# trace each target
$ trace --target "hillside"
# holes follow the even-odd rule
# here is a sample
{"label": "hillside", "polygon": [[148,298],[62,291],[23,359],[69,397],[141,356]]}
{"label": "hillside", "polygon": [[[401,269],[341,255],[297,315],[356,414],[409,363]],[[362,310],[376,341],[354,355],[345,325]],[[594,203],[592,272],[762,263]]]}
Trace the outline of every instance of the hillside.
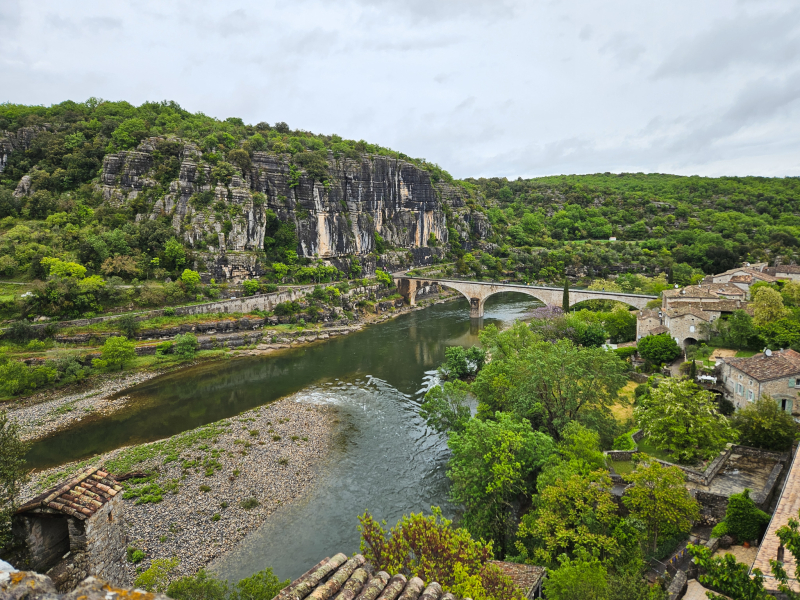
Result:
{"label": "hillside", "polygon": [[91,99],[84,103],[66,102],[49,107],[0,104],[0,276],[19,280],[46,279],[42,258],[54,257],[87,267],[87,273],[134,283],[178,277],[187,266],[218,281],[263,277],[271,281],[318,281],[319,268],[327,268],[326,280],[447,260],[455,262],[454,274],[535,281],[559,281],[565,272],[576,279],[629,271],[653,274],[670,269],[687,282],[701,272],[719,272],[743,261],[796,262],[800,232],[800,179],[712,178],[636,174],[563,176],[511,181],[496,178],[456,181],[439,166],[366,142],[290,129],[285,123],[247,125],[237,118],[219,120],[185,111],[173,102],[132,104]]}

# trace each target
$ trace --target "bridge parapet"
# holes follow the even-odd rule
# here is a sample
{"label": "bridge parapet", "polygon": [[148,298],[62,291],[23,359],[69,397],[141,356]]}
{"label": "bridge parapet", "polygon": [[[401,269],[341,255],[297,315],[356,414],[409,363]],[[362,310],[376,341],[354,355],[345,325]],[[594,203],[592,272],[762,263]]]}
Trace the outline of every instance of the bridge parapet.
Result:
{"label": "bridge parapet", "polygon": [[[484,306],[487,299],[494,294],[504,292],[517,292],[529,295],[548,305],[562,305],[563,289],[554,287],[534,286],[519,284],[507,284],[492,282],[481,282],[431,278],[398,277],[397,282],[398,291],[412,307],[416,302],[416,294],[420,288],[435,283],[459,291],[470,303],[470,317],[481,318],[484,314]],[[575,289],[569,289],[570,306],[588,300],[611,300],[621,302],[639,309],[646,307],[646,303],[658,296],[625,293]]]}

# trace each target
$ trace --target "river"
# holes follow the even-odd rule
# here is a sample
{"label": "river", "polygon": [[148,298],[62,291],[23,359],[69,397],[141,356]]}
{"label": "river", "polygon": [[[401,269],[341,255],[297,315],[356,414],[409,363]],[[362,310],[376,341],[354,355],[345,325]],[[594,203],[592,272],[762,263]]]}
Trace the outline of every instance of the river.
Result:
{"label": "river", "polygon": [[[373,516],[393,524],[406,512],[428,511],[431,505],[442,505],[445,515],[453,516],[456,510],[447,501],[446,458],[448,453],[444,437],[429,430],[418,416],[418,406],[449,346],[477,344],[477,328],[470,321],[467,300],[457,300],[406,314],[350,335],[269,355],[207,364],[162,376],[124,392],[132,396],[125,409],[112,415],[92,419],[34,444],[27,458],[32,467],[41,468],[95,455],[126,445],[156,440],[221,419],[290,395],[303,402],[332,403],[339,407],[341,423],[333,450],[322,466],[318,483],[305,498],[277,512],[211,567],[232,582],[270,565],[280,578],[294,578],[324,557],[340,552],[350,554],[358,548],[357,516],[369,509]],[[487,300],[484,323],[507,323],[520,318],[540,303],[522,294],[502,294]]]}

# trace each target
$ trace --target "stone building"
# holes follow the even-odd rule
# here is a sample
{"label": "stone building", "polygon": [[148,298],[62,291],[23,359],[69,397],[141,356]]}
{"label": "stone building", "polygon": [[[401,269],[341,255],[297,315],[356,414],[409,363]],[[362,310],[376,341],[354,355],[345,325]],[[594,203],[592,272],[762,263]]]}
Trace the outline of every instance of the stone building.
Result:
{"label": "stone building", "polygon": [[765,268],[764,272],[780,280],[800,281],[800,265],[777,265],[779,266]]}
{"label": "stone building", "polygon": [[725,397],[739,409],[767,394],[776,401],[782,409],[796,415],[800,415],[800,402],[798,402],[798,390],[800,390],[800,353],[790,349],[776,351],[767,351],[749,358],[722,357],[722,379]]}
{"label": "stone building", "polygon": [[88,467],[79,472],[76,476],[25,502],[16,512],[14,526],[15,535],[25,541],[30,569],[38,571],[49,571],[59,589],[71,589],[87,576],[96,576],[113,583],[123,582],[124,571],[123,557],[126,546],[122,497],[122,488],[110,474],[96,467]]}
{"label": "stone building", "polygon": [[773,283],[777,282],[777,278],[765,271],[766,267],[759,264],[732,269],[718,274],[704,278],[704,283],[731,283],[736,286],[749,293],[750,286],[758,281],[762,281],[768,283]]}
{"label": "stone building", "polygon": [[704,340],[709,338],[709,325],[721,315],[720,311],[702,310],[697,306],[689,304],[685,305],[677,304],[675,308],[653,309],[639,311],[637,318],[637,340],[649,335],[657,335],[668,332],[681,347]]}
{"label": "stone building", "polygon": [[690,304],[713,310],[725,311],[721,306],[735,306],[739,308],[743,308],[748,295],[747,291],[731,283],[707,283],[681,288],[663,290],[662,295],[662,308],[675,308],[681,305]]}

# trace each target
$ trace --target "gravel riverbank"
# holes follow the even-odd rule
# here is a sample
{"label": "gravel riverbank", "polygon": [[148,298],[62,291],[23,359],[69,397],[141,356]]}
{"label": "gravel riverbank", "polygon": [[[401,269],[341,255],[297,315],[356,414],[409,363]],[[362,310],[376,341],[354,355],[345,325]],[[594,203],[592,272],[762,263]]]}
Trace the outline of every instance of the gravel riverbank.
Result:
{"label": "gravel riverbank", "polygon": [[9,406],[7,412],[11,421],[19,423],[21,427],[21,439],[30,440],[44,437],[59,430],[67,428],[87,417],[96,414],[110,414],[121,408],[126,402],[129,396],[111,397],[119,392],[133,386],[158,376],[161,372],[139,372],[130,374],[110,376],[97,386],[81,392],[53,398],[53,392],[49,391],[26,399],[21,407]]}
{"label": "gravel riverbank", "polygon": [[[147,557],[137,565],[128,563],[128,584],[155,559],[178,557],[181,563],[172,574],[173,578],[195,573],[226,552],[281,507],[299,498],[313,485],[322,459],[327,455],[338,420],[336,408],[302,403],[293,396],[159,442],[117,450],[92,460],[90,464],[103,465],[114,474],[129,470],[150,474],[146,481],[133,479],[126,482],[125,515],[129,546],[143,551]],[[54,484],[78,464],[41,471],[26,487],[24,497],[40,492],[42,487]],[[144,501],[159,498],[158,502]]]}

